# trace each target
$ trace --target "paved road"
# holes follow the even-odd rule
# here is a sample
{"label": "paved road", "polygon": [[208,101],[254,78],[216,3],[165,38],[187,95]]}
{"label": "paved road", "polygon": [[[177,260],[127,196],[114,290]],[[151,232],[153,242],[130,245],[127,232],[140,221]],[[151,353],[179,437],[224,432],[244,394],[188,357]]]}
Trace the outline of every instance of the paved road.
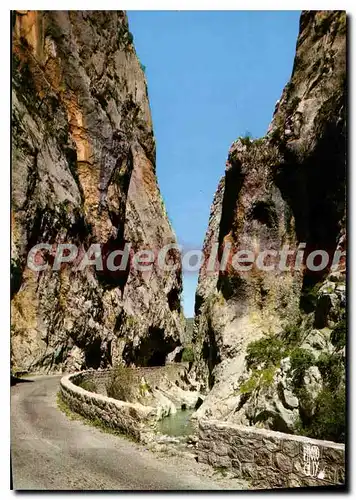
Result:
{"label": "paved road", "polygon": [[16,490],[138,490],[185,490],[222,489],[218,481],[196,475],[194,469],[169,458],[162,459],[142,446],[120,437],[104,433],[81,422],[68,419],[56,406],[56,396],[59,386],[59,376],[33,378],[31,382],[21,382],[11,388],[11,440],[13,485]]}

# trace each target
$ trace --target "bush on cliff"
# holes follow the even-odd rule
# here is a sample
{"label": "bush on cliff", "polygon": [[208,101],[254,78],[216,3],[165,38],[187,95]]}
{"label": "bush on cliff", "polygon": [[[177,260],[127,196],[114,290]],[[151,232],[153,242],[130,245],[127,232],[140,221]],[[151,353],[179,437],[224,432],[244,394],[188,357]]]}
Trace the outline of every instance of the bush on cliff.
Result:
{"label": "bush on cliff", "polygon": [[328,440],[336,442],[345,442],[346,426],[345,416],[346,414],[346,392],[345,387],[341,387],[336,391],[332,391],[328,388],[324,388],[318,395],[315,401],[315,410],[313,415],[307,423],[300,422],[297,433],[316,439]]}
{"label": "bush on cliff", "polygon": [[[247,348],[246,363],[251,375],[248,379],[242,381],[239,390],[240,394],[251,394],[273,383],[275,373],[283,358],[290,357],[290,369],[289,374],[292,378],[293,392],[299,400],[299,406],[300,420],[295,432],[313,438],[344,442],[346,430],[345,417],[345,358],[342,350],[345,344],[346,334],[346,326],[345,321],[340,321],[331,334],[331,341],[335,348],[334,352],[321,352],[317,358],[310,350],[300,347],[309,331],[297,325],[288,325],[280,336],[266,336],[249,344]],[[312,396],[305,384],[305,375],[307,370],[313,366],[317,367],[322,377],[322,388],[316,396]]]}
{"label": "bush on cliff", "polygon": [[260,365],[264,367],[275,366],[282,358],[285,350],[285,346],[282,340],[274,337],[269,336],[253,342],[248,345],[246,359],[247,367],[251,369],[256,368]]}
{"label": "bush on cliff", "polygon": [[182,362],[193,362],[194,360],[194,352],[192,348],[188,346],[184,348],[182,354]]}
{"label": "bush on cliff", "polygon": [[293,373],[293,383],[295,387],[300,387],[303,382],[303,378],[307,369],[316,364],[315,356],[309,351],[303,348],[297,347],[291,353],[290,357],[291,365],[291,369]]}
{"label": "bush on cliff", "polygon": [[334,345],[336,349],[342,349],[346,344],[346,338],[347,324],[345,318],[338,323],[334,329],[331,334],[331,341],[333,345]]}
{"label": "bush on cliff", "polygon": [[106,385],[106,390],[108,396],[118,400],[125,401],[132,401],[134,397],[134,392],[135,378],[132,370],[121,365],[117,365],[113,370],[110,379]]}

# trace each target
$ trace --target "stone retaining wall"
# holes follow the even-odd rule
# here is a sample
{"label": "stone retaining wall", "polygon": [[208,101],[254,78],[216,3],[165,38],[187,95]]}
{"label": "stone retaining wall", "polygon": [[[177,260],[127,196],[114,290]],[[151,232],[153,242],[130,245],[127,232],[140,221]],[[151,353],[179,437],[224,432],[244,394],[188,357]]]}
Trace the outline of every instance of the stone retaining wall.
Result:
{"label": "stone retaining wall", "polygon": [[345,445],[327,441],[321,441],[300,436],[296,436],[252,427],[241,426],[219,421],[201,420],[199,424],[199,437],[197,448],[199,461],[217,467],[233,469],[238,477],[249,480],[252,487],[266,489],[286,487],[317,486],[336,484],[345,484]]}
{"label": "stone retaining wall", "polygon": [[[138,403],[130,403],[110,398],[104,395],[87,391],[76,385],[85,379],[92,380],[92,372],[88,371],[65,376],[61,379],[60,384],[61,396],[71,410],[93,421],[99,421],[108,427],[128,435],[138,440],[142,440],[145,429],[145,425],[149,422],[151,414],[155,411],[152,407],[144,406]],[[103,381],[109,372],[95,372],[95,381],[96,383],[101,377]]]}

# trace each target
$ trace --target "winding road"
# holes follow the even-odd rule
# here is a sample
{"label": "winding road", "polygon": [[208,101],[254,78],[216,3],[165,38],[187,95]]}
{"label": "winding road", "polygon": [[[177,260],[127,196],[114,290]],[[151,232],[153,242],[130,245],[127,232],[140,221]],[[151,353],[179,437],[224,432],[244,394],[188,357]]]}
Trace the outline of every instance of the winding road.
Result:
{"label": "winding road", "polygon": [[[188,464],[176,457],[160,457],[145,448],[122,437],[104,433],[77,420],[71,420],[58,409],[56,401],[60,376],[45,376],[23,380],[11,388],[11,449],[13,488],[17,490],[152,490],[195,490],[226,489],[224,485],[216,479],[199,474],[199,464],[193,461]],[[235,489],[241,489],[241,485],[236,481]]]}

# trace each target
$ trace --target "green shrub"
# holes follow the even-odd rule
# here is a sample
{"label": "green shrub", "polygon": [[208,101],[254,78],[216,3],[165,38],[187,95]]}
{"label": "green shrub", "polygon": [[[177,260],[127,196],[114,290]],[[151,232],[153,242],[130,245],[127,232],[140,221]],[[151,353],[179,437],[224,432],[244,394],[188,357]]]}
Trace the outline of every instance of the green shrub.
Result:
{"label": "green shrub", "polygon": [[217,473],[221,474],[224,478],[225,477],[228,475],[228,470],[226,466],[214,466],[214,470],[215,470],[214,474]]}
{"label": "green shrub", "polygon": [[83,380],[77,385],[81,388],[90,392],[97,392],[97,387],[94,381],[88,380]]}
{"label": "green shrub", "polygon": [[263,370],[254,370],[250,378],[241,384],[240,389],[240,394],[248,394],[256,389],[260,389],[263,387],[267,387],[271,385],[273,381],[276,368],[273,366],[270,367]]}
{"label": "green shrub", "polygon": [[275,367],[269,367],[269,368],[262,370],[261,377],[261,382],[263,386],[267,386],[271,385],[274,379],[274,377],[276,369]]}
{"label": "green shrub", "polygon": [[346,12],[342,12],[338,20],[338,30],[340,34],[343,34],[347,32],[347,17]]}
{"label": "green shrub", "polygon": [[322,353],[318,358],[317,365],[322,376],[325,384],[330,390],[336,390],[340,385],[343,381],[345,370],[345,361],[343,356],[335,353],[331,354],[326,353]]}
{"label": "green shrub", "polygon": [[188,346],[184,348],[182,354],[182,362],[193,362],[194,360],[194,352],[192,348]]}
{"label": "green shrub", "polygon": [[248,147],[252,144],[253,141],[252,138],[251,134],[248,132],[247,133],[246,131],[245,136],[240,136],[239,139],[242,144]]}
{"label": "green shrub", "polygon": [[135,316],[131,315],[127,315],[125,321],[127,327],[130,328],[134,328],[139,322],[137,318]]}
{"label": "green shrub", "polygon": [[139,387],[140,395],[141,397],[145,397],[147,394],[148,393],[152,392],[152,388],[145,380],[141,382]]}
{"label": "green shrub", "polygon": [[265,143],[265,138],[263,137],[255,139],[253,141],[254,146],[260,146]]}
{"label": "green shrub", "polygon": [[275,367],[271,367],[261,370],[254,370],[251,375],[249,379],[242,383],[238,391],[242,394],[247,394],[252,392],[256,389],[262,388],[263,387],[267,387],[271,385],[273,381],[275,372]]}
{"label": "green shrub", "polygon": [[294,373],[293,374],[293,383],[295,387],[300,387],[303,378],[306,370],[311,366],[315,365],[316,361],[314,355],[309,351],[305,349],[297,347],[291,352],[290,357],[291,365],[291,369]]}
{"label": "green shrub", "polygon": [[141,63],[140,62],[140,66],[143,72],[145,73],[146,71],[146,66]]}
{"label": "green shrub", "polygon": [[193,334],[194,324],[194,318],[186,318],[185,321],[185,330],[188,337],[188,338],[192,338]]}
{"label": "green shrub", "polygon": [[295,345],[299,343],[302,339],[302,331],[299,326],[298,326],[294,324],[290,324],[285,327],[282,335],[282,339],[288,344],[291,345]]}
{"label": "green shrub", "polygon": [[247,394],[253,392],[258,386],[259,377],[256,376],[256,372],[252,373],[252,374],[249,379],[242,383],[238,391],[242,394]]}
{"label": "green shrub", "polygon": [[345,423],[346,402],[346,394],[345,387],[341,387],[337,392],[333,391],[327,388],[323,389],[316,398],[316,410],[311,420],[310,424],[303,429],[305,435],[318,439],[329,440],[339,442],[345,442],[346,422]]}
{"label": "green shrub", "polygon": [[248,368],[257,368],[258,365],[261,365],[265,367],[276,366],[283,357],[286,352],[284,342],[276,337],[265,337],[261,339],[253,342],[249,344],[247,348],[246,362]]}
{"label": "green shrub", "polygon": [[305,435],[313,438],[330,440],[340,442],[344,442],[345,438],[345,415],[346,405],[345,401],[346,397],[345,391],[344,376],[345,369],[343,356],[337,353],[330,354],[326,353],[322,353],[317,360],[313,360],[307,355],[305,356],[300,353],[295,357],[293,365],[296,370],[302,370],[310,363],[317,366],[322,376],[323,382],[323,387],[313,402],[306,388],[300,385],[294,389],[299,401],[301,423],[298,432]]}
{"label": "green shrub", "polygon": [[112,372],[110,379],[106,385],[107,395],[112,398],[124,401],[132,401],[135,396],[134,388],[137,382],[132,369],[128,368],[121,365],[117,365]]}
{"label": "green shrub", "polygon": [[327,11],[323,12],[319,12],[315,18],[314,26],[315,34],[320,37],[324,35],[329,31],[332,20],[332,16],[330,15],[331,13]]}
{"label": "green shrub", "polygon": [[[315,407],[314,401],[310,393],[305,386],[294,387],[294,392],[297,397],[299,401],[299,406],[300,424],[304,431],[308,429],[307,425],[312,417],[314,410],[314,405]],[[304,432],[299,432],[299,428],[297,434],[304,434]],[[298,423],[296,427],[299,427]]]}
{"label": "green shrub", "polygon": [[345,318],[338,323],[334,329],[331,334],[331,341],[332,343],[338,350],[343,348],[346,344],[346,336],[347,326]]}

